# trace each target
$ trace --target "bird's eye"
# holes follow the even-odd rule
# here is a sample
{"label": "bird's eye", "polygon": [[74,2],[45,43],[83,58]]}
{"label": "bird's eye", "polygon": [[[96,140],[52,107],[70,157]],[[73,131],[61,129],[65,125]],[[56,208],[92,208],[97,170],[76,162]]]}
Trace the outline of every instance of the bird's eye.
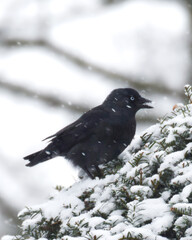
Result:
{"label": "bird's eye", "polygon": [[131,101],[134,101],[135,99],[132,95],[130,98]]}

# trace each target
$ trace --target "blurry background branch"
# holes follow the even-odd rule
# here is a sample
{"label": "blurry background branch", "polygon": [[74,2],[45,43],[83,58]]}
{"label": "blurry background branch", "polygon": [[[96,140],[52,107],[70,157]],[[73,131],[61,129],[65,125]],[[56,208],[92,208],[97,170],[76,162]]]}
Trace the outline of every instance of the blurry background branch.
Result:
{"label": "blurry background branch", "polygon": [[[189,17],[189,28],[188,33],[187,33],[189,37],[187,38],[189,38],[191,47],[189,48],[191,59],[191,66],[192,64],[192,1],[190,0],[179,0],[182,5],[184,5],[185,8],[187,13],[188,13]],[[192,84],[192,68],[190,68],[190,84]]]}
{"label": "blurry background branch", "polygon": [[[85,104],[77,103],[70,103],[69,105],[69,101],[62,99],[62,100],[57,97],[50,94],[46,94],[37,92],[23,86],[20,86],[16,84],[10,82],[0,77],[0,89],[6,90],[15,95],[19,95],[21,97],[26,97],[31,99],[35,101],[39,101],[39,102],[52,107],[59,108],[63,108],[71,112],[72,115],[74,113],[81,114],[87,111],[94,106],[85,106]],[[156,116],[152,116],[146,115],[145,116],[136,118],[140,122],[146,121],[155,122],[156,122]]]}
{"label": "blurry background branch", "polygon": [[[114,72],[101,66],[95,64],[88,61],[87,61],[79,56],[60,48],[46,39],[36,39],[32,40],[20,39],[1,39],[0,44],[1,46],[9,48],[12,47],[16,47],[20,48],[20,46],[25,47],[37,47],[47,48],[45,49],[52,52],[55,54],[59,57],[61,57],[66,59],[70,61],[74,64],[81,68],[94,74],[98,74],[103,76],[109,79],[109,81],[121,81],[122,83],[126,83],[131,87],[135,88],[139,90],[148,89],[153,92],[162,93],[166,95],[176,95],[182,98],[184,97],[183,91],[181,90],[176,89],[175,88],[174,93],[172,88],[170,88],[164,84],[159,80],[155,79],[154,80],[149,82],[150,83],[143,81],[138,81],[139,77],[128,76],[121,74],[123,73]],[[84,108],[80,105],[79,110],[79,111],[83,110],[84,112]],[[53,102],[53,105],[58,105],[58,104],[54,104],[55,103],[57,102],[56,98]],[[48,96],[47,98],[48,102],[50,102]],[[60,104],[58,99],[58,101],[58,103]],[[74,108],[77,109],[77,107]]]}
{"label": "blurry background branch", "polygon": [[17,222],[18,222],[18,220],[16,216],[17,216],[17,211],[14,206],[14,203],[12,207],[7,201],[0,197],[0,213],[1,211],[3,215],[7,217],[7,219],[12,219],[12,221]]}
{"label": "blurry background branch", "polygon": [[39,93],[28,88],[17,84],[11,83],[6,79],[6,80],[1,77],[0,78],[0,88],[10,92],[13,94],[14,94],[25,97],[35,100],[39,101],[44,104],[55,107],[64,108],[71,111],[79,114],[88,110],[89,108],[90,107],[77,103],[79,104],[69,104],[69,101],[62,99],[62,100],[55,96],[53,96],[50,94]]}

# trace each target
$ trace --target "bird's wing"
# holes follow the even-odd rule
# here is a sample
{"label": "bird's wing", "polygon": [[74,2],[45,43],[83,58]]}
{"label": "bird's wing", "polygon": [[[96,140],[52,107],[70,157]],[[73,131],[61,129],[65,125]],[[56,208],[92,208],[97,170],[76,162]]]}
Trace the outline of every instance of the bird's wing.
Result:
{"label": "bird's wing", "polygon": [[63,147],[67,150],[68,148],[89,137],[90,135],[97,134],[97,130],[102,123],[107,121],[108,117],[109,117],[109,113],[102,108],[102,106],[97,106],[99,107],[94,108],[81,116],[80,118],[71,124],[57,132],[56,134],[50,136],[43,140],[51,139],[49,140],[53,143],[62,143]]}

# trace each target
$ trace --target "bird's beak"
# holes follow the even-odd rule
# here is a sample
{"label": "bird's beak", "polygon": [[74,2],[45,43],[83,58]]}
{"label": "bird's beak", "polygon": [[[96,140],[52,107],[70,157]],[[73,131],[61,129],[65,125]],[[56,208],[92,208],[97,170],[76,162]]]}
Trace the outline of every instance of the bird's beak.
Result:
{"label": "bird's beak", "polygon": [[139,101],[139,107],[142,108],[152,108],[154,107],[146,104],[147,103],[151,103],[152,101],[145,98],[141,97]]}

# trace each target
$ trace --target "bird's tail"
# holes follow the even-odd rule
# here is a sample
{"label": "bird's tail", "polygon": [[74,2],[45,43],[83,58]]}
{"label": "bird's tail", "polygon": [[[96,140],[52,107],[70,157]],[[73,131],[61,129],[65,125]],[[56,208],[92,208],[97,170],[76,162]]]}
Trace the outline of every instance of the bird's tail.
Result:
{"label": "bird's tail", "polygon": [[25,165],[31,167],[40,163],[48,160],[54,157],[51,153],[51,152],[43,150],[36,152],[25,157],[24,156],[24,160],[28,160],[29,162],[29,163]]}

